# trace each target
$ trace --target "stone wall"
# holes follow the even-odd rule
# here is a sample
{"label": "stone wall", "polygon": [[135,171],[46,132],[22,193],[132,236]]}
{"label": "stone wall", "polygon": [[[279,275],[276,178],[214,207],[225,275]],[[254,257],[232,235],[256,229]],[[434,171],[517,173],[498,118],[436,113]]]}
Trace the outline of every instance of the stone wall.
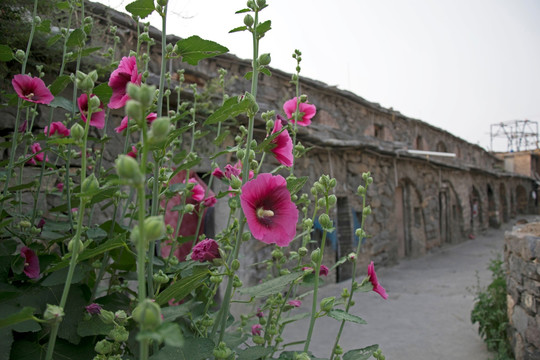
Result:
{"label": "stone wall", "polygon": [[507,232],[505,236],[505,263],[508,270],[507,281],[507,297],[508,315],[510,323],[509,333],[514,351],[516,360],[527,360],[540,359],[540,229],[540,222],[523,225],[519,227],[515,227],[512,232]]}

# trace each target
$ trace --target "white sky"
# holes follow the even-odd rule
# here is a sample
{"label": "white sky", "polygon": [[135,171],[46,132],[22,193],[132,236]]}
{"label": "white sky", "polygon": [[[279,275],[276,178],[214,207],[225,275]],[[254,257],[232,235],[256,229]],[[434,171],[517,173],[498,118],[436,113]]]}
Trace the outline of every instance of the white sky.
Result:
{"label": "white sky", "polygon": [[[269,6],[260,13],[261,21],[272,20],[272,28],[261,41],[261,53],[270,52],[273,58],[270,66],[292,73],[296,64],[291,56],[295,48],[302,51],[302,70],[301,75],[349,90],[371,102],[375,102],[448,131],[468,141],[490,149],[490,125],[511,120],[530,120],[540,122],[540,0],[266,0]],[[234,12],[245,7],[246,0],[169,0],[168,33],[184,37],[197,35],[228,47],[231,53],[241,58],[251,58],[251,40],[248,32],[228,34],[228,30],[243,25],[243,15]],[[125,6],[132,0],[99,0],[105,4],[125,13]],[[506,139],[500,139],[493,142],[493,150],[506,151]],[[161,28],[159,16],[153,14],[149,19],[154,26]]]}

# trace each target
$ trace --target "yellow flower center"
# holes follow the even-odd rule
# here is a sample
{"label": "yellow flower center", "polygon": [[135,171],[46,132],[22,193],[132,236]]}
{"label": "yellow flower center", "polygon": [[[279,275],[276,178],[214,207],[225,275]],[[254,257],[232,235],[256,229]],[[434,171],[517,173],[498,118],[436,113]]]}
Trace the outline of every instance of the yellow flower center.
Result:
{"label": "yellow flower center", "polygon": [[25,96],[29,99],[32,99],[34,97],[34,93],[30,93]]}
{"label": "yellow flower center", "polygon": [[260,218],[270,217],[274,216],[274,212],[271,210],[266,210],[262,207],[257,209],[257,216]]}

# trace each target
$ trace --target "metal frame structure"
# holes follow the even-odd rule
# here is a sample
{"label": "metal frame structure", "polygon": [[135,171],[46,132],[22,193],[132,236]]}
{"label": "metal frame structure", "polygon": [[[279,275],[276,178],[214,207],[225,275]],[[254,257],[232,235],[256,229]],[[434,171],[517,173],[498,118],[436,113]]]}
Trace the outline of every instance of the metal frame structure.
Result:
{"label": "metal frame structure", "polygon": [[491,125],[490,133],[491,149],[493,149],[493,138],[507,138],[507,152],[530,150],[534,150],[539,148],[538,125],[537,121],[525,120],[513,120],[511,121],[503,122]]}

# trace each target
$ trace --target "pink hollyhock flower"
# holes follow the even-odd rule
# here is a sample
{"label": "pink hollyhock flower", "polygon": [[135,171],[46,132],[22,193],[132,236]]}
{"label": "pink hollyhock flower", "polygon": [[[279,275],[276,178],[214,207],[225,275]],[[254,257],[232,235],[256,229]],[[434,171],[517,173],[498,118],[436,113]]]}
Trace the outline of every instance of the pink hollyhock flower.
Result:
{"label": "pink hollyhock flower", "polygon": [[127,155],[128,156],[132,157],[132,158],[136,159],[137,157],[138,150],[137,150],[136,146],[132,146],[132,151],[128,152]]}
{"label": "pink hollyhock flower", "polygon": [[256,324],[251,327],[251,329],[252,335],[256,336],[260,336],[262,332],[262,325],[260,324]]}
{"label": "pink hollyhock flower", "polygon": [[291,200],[291,196],[285,179],[279,175],[274,176],[268,173],[263,173],[256,178],[245,183],[242,188],[242,193],[240,197],[241,205],[249,227],[254,237],[259,240],[268,244],[275,243],[279,246],[287,246],[293,239],[296,233],[296,226],[298,219],[298,211],[295,204]]}
{"label": "pink hollyhock flower", "polygon": [[[39,143],[35,143],[30,146],[30,148],[33,154],[37,154],[34,157],[27,161],[28,163],[33,165],[37,165],[37,164],[36,160],[41,162],[44,161],[45,157],[44,153],[40,151],[42,151],[42,149]],[[47,156],[46,160],[48,163],[49,159],[48,156]]]}
{"label": "pink hollyhock flower", "polygon": [[119,64],[118,68],[112,72],[108,84],[112,88],[113,92],[109,102],[108,107],[112,109],[117,109],[123,107],[129,99],[129,95],[127,93],[127,84],[130,82],[140,86],[142,78],[142,74],[138,74],[136,59],[133,55],[132,57],[123,57]]}
{"label": "pink hollyhock flower", "polygon": [[63,190],[64,186],[63,182],[59,182],[56,186],[56,187],[61,193]]}
{"label": "pink hollyhock flower", "polygon": [[25,246],[20,250],[20,254],[24,259],[24,268],[23,272],[31,279],[39,278],[40,272],[39,260],[37,256],[34,251],[29,248]]}
{"label": "pink hollyhock flower", "polygon": [[294,307],[300,307],[302,303],[300,300],[291,300],[286,303]]}
{"label": "pink hollyhock flower", "polygon": [[257,311],[256,315],[259,319],[260,318],[264,317],[264,313],[263,313],[262,309],[258,308]]}
{"label": "pink hollyhock flower", "polygon": [[216,167],[212,173],[213,176],[219,179],[222,179],[225,175],[225,174],[218,166],[217,169]]}
{"label": "pink hollyhock flower", "polygon": [[[126,115],[121,121],[120,125],[114,129],[116,131],[114,132],[120,133],[126,129],[127,129],[129,122],[128,118]],[[157,114],[155,113],[150,113],[146,118],[148,124],[150,124],[157,118]]]}
{"label": "pink hollyhock flower", "polygon": [[41,218],[38,223],[37,226],[37,228],[43,229],[44,226],[46,222],[43,218]]}
{"label": "pink hollyhock flower", "polygon": [[28,124],[27,120],[24,120],[22,124],[19,126],[18,131],[20,133],[22,133],[26,131],[27,127],[27,122]]}
{"label": "pink hollyhock flower", "polygon": [[[297,121],[299,126],[307,126],[311,124],[311,120],[316,113],[316,109],[315,105],[306,103],[300,103],[298,108],[301,116],[301,120]],[[297,109],[297,97],[294,98],[285,102],[283,106],[283,109],[286,114],[288,119],[294,123],[295,122],[294,115]]]}
{"label": "pink hollyhock flower", "polygon": [[[103,110],[103,104],[101,101],[99,107],[100,111],[93,110],[91,116],[90,125],[95,127],[99,129],[103,129],[105,124],[105,114]],[[85,123],[87,119],[88,109],[88,98],[86,94],[82,94],[77,101],[79,110],[81,114],[81,117]],[[94,97],[95,95],[90,96]]]}
{"label": "pink hollyhock flower", "polygon": [[[293,163],[293,146],[292,141],[289,134],[287,130],[284,130],[270,142],[276,146],[270,150],[279,162],[287,167],[291,167]],[[272,134],[277,133],[283,129],[282,117],[278,115],[273,128]]]}
{"label": "pink hollyhock flower", "polygon": [[206,208],[211,207],[213,207],[217,202],[217,200],[215,196],[210,196],[203,200],[204,205]]}
{"label": "pink hollyhock flower", "polygon": [[205,239],[195,245],[192,252],[191,259],[201,262],[210,261],[216,258],[219,258],[220,256],[218,243],[213,239]]}
{"label": "pink hollyhock flower", "polygon": [[242,166],[240,162],[237,162],[234,166],[229,164],[228,163],[225,167],[225,177],[229,179],[231,179],[231,178],[233,175],[239,177],[242,171]]}
{"label": "pink hollyhock flower", "polygon": [[57,133],[63,136],[69,136],[70,134],[70,130],[61,122],[52,122],[49,130],[48,126],[47,125],[44,129],[44,133],[49,137]]}
{"label": "pink hollyhock flower", "polygon": [[43,81],[39,78],[21,74],[19,74],[14,76],[12,80],[12,84],[18,96],[23,99],[35,103],[44,104],[48,104],[53,101],[54,97]]}
{"label": "pink hollyhock flower", "polygon": [[89,305],[85,307],[85,308],[88,313],[92,315],[96,314],[100,314],[102,308],[100,305],[96,303],[93,303]]}
{"label": "pink hollyhock flower", "polygon": [[369,279],[373,286],[373,291],[379,294],[383,299],[387,299],[389,297],[388,296],[385,290],[379,283],[375,272],[374,265],[373,261],[369,264],[368,269],[368,273]]}
{"label": "pink hollyhock flower", "polygon": [[329,272],[329,268],[327,266],[323,265],[320,266],[319,276],[327,276]]}
{"label": "pink hollyhock flower", "polygon": [[195,185],[192,190],[191,189],[192,193],[191,195],[192,199],[198,202],[202,201],[204,198],[205,192],[204,188],[200,185],[196,179],[192,178],[191,178],[187,181],[190,183],[196,184]]}

